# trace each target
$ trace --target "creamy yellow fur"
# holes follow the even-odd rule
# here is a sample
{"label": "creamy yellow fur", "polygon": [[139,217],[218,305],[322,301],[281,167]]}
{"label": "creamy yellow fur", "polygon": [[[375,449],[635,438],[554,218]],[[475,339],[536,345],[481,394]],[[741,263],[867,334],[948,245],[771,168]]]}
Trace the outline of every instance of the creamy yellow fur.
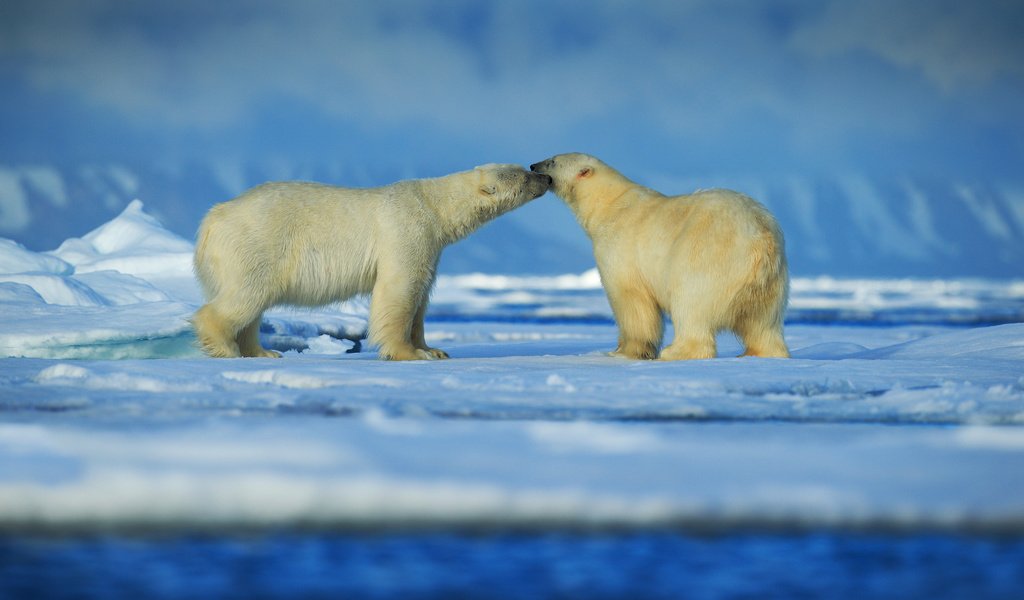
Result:
{"label": "creamy yellow fur", "polygon": [[303,182],[266,183],[209,210],[198,231],[194,267],[208,302],[196,312],[192,322],[202,348],[213,357],[274,357],[280,354],[262,348],[257,337],[262,313],[274,305],[317,306],[371,293],[370,340],[378,345],[380,358],[399,360],[448,358],[444,351],[426,346],[423,322],[441,251],[447,245],[469,234],[483,223],[546,192],[551,178],[531,173],[515,165],[485,165],[476,169],[433,179],[409,180],[378,188],[354,189]]}
{"label": "creamy yellow fur", "polygon": [[629,358],[657,358],[663,335],[663,313],[670,315],[674,329],[674,341],[659,353],[662,360],[710,358],[716,356],[715,334],[725,329],[734,332],[746,346],[745,356],[789,357],[783,334],[783,317],[788,295],[788,273],[782,233],[775,219],[764,207],[747,196],[727,190],[711,190],[671,197],[634,183],[598,159],[584,154],[563,154],[535,164],[530,169],[553,177],[552,189],[571,208],[592,241],[596,262],[619,329],[619,342],[615,353]]}

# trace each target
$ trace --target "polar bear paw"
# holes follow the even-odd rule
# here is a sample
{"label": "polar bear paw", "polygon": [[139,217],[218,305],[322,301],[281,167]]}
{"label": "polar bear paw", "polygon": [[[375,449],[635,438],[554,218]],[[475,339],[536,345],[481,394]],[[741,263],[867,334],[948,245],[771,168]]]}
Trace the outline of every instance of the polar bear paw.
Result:
{"label": "polar bear paw", "polygon": [[626,342],[620,344],[615,350],[608,352],[608,356],[638,360],[650,360],[658,358],[658,347],[654,343],[644,342]]}
{"label": "polar bear paw", "polygon": [[709,359],[715,358],[717,353],[715,344],[712,338],[712,341],[698,340],[687,340],[675,342],[664,349],[658,359],[664,361]]}
{"label": "polar bear paw", "polygon": [[448,354],[441,350],[437,349],[422,349],[410,347],[408,348],[391,349],[389,350],[381,349],[379,353],[381,359],[398,361],[419,360],[430,360],[445,359],[449,358]]}
{"label": "polar bear paw", "polygon": [[282,358],[282,353],[272,350],[264,349],[260,348],[262,349],[251,355],[252,357],[265,358]]}

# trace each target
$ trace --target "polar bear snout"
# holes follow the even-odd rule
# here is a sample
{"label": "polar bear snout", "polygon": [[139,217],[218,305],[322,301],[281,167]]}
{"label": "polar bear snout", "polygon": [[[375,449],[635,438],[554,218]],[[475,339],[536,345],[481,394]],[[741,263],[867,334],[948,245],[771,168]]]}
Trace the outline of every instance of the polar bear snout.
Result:
{"label": "polar bear snout", "polygon": [[534,198],[541,196],[549,190],[553,182],[552,178],[549,175],[540,173],[527,173],[528,187]]}

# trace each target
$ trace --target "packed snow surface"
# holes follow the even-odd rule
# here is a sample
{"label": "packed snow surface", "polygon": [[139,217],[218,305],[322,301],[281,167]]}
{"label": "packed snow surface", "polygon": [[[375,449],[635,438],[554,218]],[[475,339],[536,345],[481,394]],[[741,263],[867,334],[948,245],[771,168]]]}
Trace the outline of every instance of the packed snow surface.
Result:
{"label": "packed snow surface", "polygon": [[276,309],[267,314],[261,332],[264,344],[285,352],[283,359],[210,360],[196,351],[187,320],[201,300],[191,273],[191,247],[133,203],[115,220],[46,254],[34,252],[0,239],[0,509],[0,528],[76,528],[489,526],[869,527],[1024,532],[1024,301],[1024,281],[795,279],[786,332],[793,359],[734,358],[742,349],[730,335],[720,336],[718,359],[684,362],[631,361],[607,356],[617,336],[596,271],[553,277],[441,276],[427,323],[428,341],[453,355],[449,361],[398,363],[378,361],[373,348],[362,347],[367,313],[365,298],[318,310]]}

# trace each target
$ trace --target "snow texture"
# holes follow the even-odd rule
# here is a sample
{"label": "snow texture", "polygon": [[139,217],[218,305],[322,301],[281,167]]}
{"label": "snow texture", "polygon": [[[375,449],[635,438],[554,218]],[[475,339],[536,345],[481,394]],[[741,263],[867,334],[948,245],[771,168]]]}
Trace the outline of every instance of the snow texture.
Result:
{"label": "snow texture", "polygon": [[595,271],[551,277],[517,277],[483,274],[440,277],[427,326],[428,341],[452,353],[449,361],[400,363],[378,361],[372,348],[357,353],[366,329],[366,299],[317,310],[280,309],[268,313],[260,333],[266,345],[285,352],[283,359],[208,359],[196,351],[187,320],[201,300],[190,272],[191,244],[164,229],[135,201],[118,218],[45,254],[0,239],[0,447],[0,529],[214,528],[451,526],[456,527],[812,527],[977,530],[1024,533],[1024,351],[1024,281],[796,279],[786,333],[793,359],[732,358],[742,350],[730,335],[719,337],[719,359],[685,362],[629,361],[607,356],[617,335]]}

